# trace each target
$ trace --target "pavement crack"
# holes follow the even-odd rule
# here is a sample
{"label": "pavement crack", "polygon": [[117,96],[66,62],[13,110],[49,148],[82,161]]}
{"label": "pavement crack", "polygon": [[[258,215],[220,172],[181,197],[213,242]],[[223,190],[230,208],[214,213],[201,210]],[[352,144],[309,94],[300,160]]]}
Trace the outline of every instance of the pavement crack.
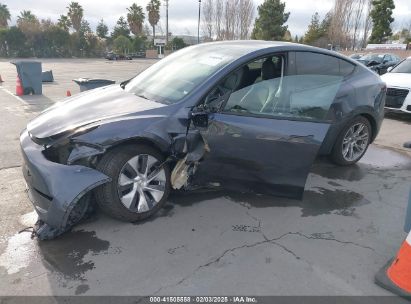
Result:
{"label": "pavement crack", "polygon": [[21,168],[23,166],[21,165],[15,165],[13,166],[9,166],[0,168],[0,170],[4,170],[17,168]]}
{"label": "pavement crack", "polygon": [[189,274],[180,279],[177,283],[161,287],[154,292],[153,295],[157,295],[164,289],[172,287],[176,287],[182,284],[197,273],[197,272],[214,264],[219,262],[222,259],[228,254],[246,248],[251,248],[270,243],[278,246],[295,257],[296,259],[300,260],[301,258],[294,252],[282,244],[278,243],[279,241],[287,236],[293,235],[313,240],[320,240],[331,241],[336,242],[342,244],[351,245],[365,249],[375,251],[373,248],[359,244],[354,242],[346,241],[342,241],[334,238],[308,235],[298,232],[289,232],[285,233],[278,237],[274,238],[268,238],[262,231],[261,234],[264,239],[260,241],[251,244],[247,244],[235,247],[228,249],[223,252],[218,256],[206,263],[199,266],[195,269]]}
{"label": "pavement crack", "polygon": [[341,244],[345,244],[352,245],[358,247],[375,251],[375,249],[371,247],[362,245],[354,242],[348,241],[342,241],[335,238],[318,236],[321,234],[317,232],[316,236],[311,235],[309,236],[306,235],[299,232],[291,232],[288,234],[293,235],[297,235],[303,237],[307,239],[320,240],[332,241],[337,242]]}

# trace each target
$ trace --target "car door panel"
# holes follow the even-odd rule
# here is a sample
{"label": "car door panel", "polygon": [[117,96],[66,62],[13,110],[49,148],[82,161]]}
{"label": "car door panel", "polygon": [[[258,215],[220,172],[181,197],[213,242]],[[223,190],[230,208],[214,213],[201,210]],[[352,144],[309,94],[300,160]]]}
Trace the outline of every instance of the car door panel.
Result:
{"label": "car door panel", "polygon": [[201,133],[210,147],[210,151],[200,167],[202,174],[207,176],[212,180],[223,182],[230,180],[235,180],[249,183],[252,187],[261,188],[273,194],[296,198],[301,198],[310,169],[330,126],[328,123],[322,123],[287,120],[215,113],[210,115],[209,128]]}

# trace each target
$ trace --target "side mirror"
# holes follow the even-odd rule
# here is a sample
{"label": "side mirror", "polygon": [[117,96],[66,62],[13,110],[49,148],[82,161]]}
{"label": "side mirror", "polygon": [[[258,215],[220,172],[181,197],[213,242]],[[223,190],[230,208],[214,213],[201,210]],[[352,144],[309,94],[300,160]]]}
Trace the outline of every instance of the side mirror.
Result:
{"label": "side mirror", "polygon": [[411,141],[404,143],[403,147],[404,146],[406,148],[411,148]]}
{"label": "side mirror", "polygon": [[191,121],[192,121],[194,126],[198,128],[206,128],[208,127],[209,117],[208,113],[205,111],[201,111],[197,112],[192,112],[191,115]]}

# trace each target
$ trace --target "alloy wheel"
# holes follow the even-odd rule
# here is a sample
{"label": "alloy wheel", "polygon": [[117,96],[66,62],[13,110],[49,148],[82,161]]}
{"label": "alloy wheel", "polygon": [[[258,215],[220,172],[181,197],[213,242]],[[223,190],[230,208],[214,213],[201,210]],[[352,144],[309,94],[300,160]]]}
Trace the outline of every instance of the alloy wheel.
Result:
{"label": "alloy wheel", "polygon": [[153,156],[146,154],[140,154],[127,161],[120,172],[118,180],[118,192],[121,203],[129,210],[136,213],[142,213],[150,211],[152,209],[160,202],[164,195],[166,187],[166,176],[164,168],[160,167],[160,162]]}
{"label": "alloy wheel", "polygon": [[343,141],[342,153],[345,160],[350,162],[357,161],[364,153],[368,146],[369,140],[369,130],[367,126],[363,123],[357,123],[352,125],[345,135]]}

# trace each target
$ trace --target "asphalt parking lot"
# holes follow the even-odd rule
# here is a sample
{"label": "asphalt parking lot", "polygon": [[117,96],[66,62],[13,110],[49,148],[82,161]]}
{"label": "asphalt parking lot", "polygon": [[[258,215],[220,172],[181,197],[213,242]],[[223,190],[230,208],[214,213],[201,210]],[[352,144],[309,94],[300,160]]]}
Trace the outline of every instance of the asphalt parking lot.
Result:
{"label": "asphalt parking lot", "polygon": [[18,137],[28,120],[46,107],[64,98],[67,90],[74,94],[80,91],[72,79],[82,77],[106,78],[118,81],[128,79],[154,62],[150,60],[138,60],[119,62],[109,62],[102,60],[44,60],[43,70],[52,69],[56,82],[43,85],[44,96],[30,96],[19,98],[14,97],[16,73],[14,66],[5,61],[0,61],[0,74],[5,81],[0,87],[0,194],[0,295],[196,295],[391,295],[374,284],[374,274],[395,254],[406,235],[403,230],[405,213],[411,181],[411,153],[402,148],[402,143],[411,139],[411,118],[403,115],[388,115],[378,138],[358,165],[344,168],[335,166],[320,158],[313,166],[302,202],[256,194],[235,193],[222,190],[173,193],[164,209],[154,218],[139,224],[122,223],[109,218],[98,212],[71,232],[53,241],[39,242],[30,238],[30,232],[18,232],[34,224],[36,216],[27,198],[20,166]]}

